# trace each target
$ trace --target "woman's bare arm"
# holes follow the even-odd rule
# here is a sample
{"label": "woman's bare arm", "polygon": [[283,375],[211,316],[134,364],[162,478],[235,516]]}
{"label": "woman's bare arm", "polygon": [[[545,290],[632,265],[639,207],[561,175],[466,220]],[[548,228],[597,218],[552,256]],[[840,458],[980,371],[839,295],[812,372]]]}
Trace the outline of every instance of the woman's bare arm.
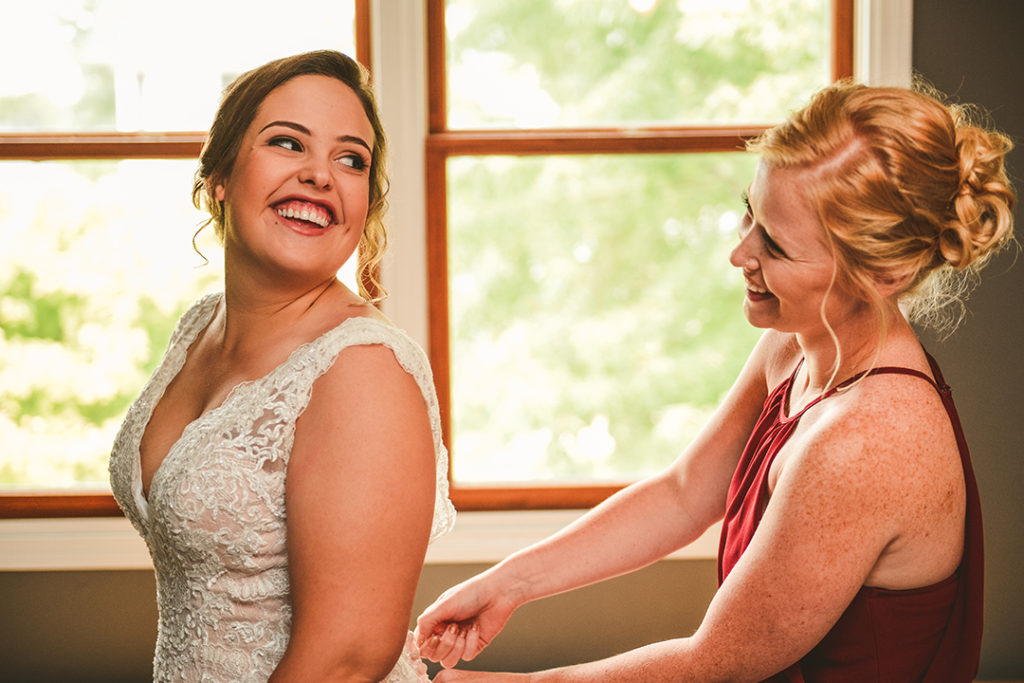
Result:
{"label": "woman's bare arm", "polygon": [[757,347],[728,395],[697,438],[666,471],[624,489],[558,533],[511,556],[483,574],[444,593],[418,620],[417,634],[424,656],[452,667],[460,658],[471,660],[496,636],[513,610],[524,603],[600,581],[646,566],[698,538],[708,527],[722,517],[729,483],[743,448],[767,396],[767,374],[785,353],[786,337],[769,332]]}
{"label": "woman's bare arm", "polygon": [[[841,400],[823,405],[817,419],[787,445],[786,461],[754,539],[717,593],[698,631],[691,637],[657,643],[600,661],[522,676],[525,680],[560,683],[590,681],[758,681],[787,668],[821,640],[883,561],[895,560],[886,580],[895,586],[928,584],[948,575],[957,558],[957,528],[962,532],[962,508],[954,505],[958,459],[941,437],[947,428],[940,406],[922,410],[921,403],[935,399],[930,385],[905,389],[898,395],[879,388],[892,379],[858,386],[855,408]],[[952,535],[936,545],[952,548],[942,567],[917,550],[927,540],[927,529]],[[487,675],[451,672],[439,676],[438,681],[490,680]],[[918,547],[909,553],[917,562],[892,557],[892,547]]]}
{"label": "woman's bare arm", "polygon": [[404,648],[411,608],[430,532],[434,499],[435,459],[432,434],[423,398],[416,381],[402,369],[389,348],[374,346],[353,346],[342,351],[332,368],[315,383],[312,399],[299,421],[287,479],[288,549],[293,615],[291,641],[271,681],[378,681],[388,673]]}

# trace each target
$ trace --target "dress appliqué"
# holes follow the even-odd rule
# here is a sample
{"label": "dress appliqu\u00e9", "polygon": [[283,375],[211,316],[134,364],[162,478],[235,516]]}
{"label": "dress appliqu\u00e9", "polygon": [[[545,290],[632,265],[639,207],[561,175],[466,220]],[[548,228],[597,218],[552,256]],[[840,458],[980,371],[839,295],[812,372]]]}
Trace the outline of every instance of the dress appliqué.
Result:
{"label": "dress appliqu\u00e9", "polygon": [[[386,345],[419,386],[429,414],[436,459],[436,489],[431,541],[449,532],[456,514],[448,496],[447,451],[442,442],[438,405],[429,363],[421,348],[400,330],[370,318],[350,318],[318,338],[295,349],[286,361],[262,378],[235,386],[223,403],[186,426],[153,477],[148,499],[143,495],[139,449],[144,430],[160,397],[184,364],[189,346],[209,323],[221,295],[213,294],[200,299],[179,321],[162,362],[128,412],[114,443],[110,461],[110,479],[114,496],[149,548],[156,573],[159,622],[154,667],[154,681],[266,681],[283,655],[290,635],[291,611],[286,544],[285,480],[297,421],[310,400],[314,382],[332,366],[339,353],[349,345]],[[386,683],[427,680],[411,638]]]}

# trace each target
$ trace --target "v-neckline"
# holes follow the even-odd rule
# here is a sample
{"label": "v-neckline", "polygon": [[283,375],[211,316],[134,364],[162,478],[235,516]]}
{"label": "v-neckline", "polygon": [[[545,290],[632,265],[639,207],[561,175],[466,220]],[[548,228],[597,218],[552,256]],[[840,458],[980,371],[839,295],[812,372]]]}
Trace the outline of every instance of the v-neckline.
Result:
{"label": "v-neckline", "polygon": [[168,448],[160,463],[154,471],[147,491],[142,479],[141,454],[141,445],[156,408],[169,386],[179,374],[187,361],[189,351],[198,338],[211,324],[223,295],[211,294],[207,302],[200,302],[200,306],[205,304],[208,308],[197,313],[194,328],[190,339],[180,341],[184,346],[176,367],[160,388],[158,395],[148,403],[139,437],[133,448],[133,494],[142,517],[148,521],[150,501],[152,497],[153,487],[159,473],[191,427],[207,415],[223,406],[233,395],[237,386],[233,388],[219,405],[212,409],[204,412],[184,425],[178,437]]}
{"label": "v-neckline", "polygon": [[150,507],[157,479],[188,434],[227,406],[249,387],[264,381],[286,366],[304,349],[313,345],[353,320],[366,320],[376,324],[385,324],[369,316],[350,316],[309,341],[301,343],[291,350],[283,361],[259,377],[239,382],[232,387],[218,405],[205,411],[184,425],[176,440],[172,442],[160,463],[154,471],[149,483],[148,493],[143,485],[141,466],[141,443],[157,406],[168,388],[184,367],[191,347],[212,322],[219,304],[223,299],[223,293],[209,295],[208,310],[200,310],[197,314],[191,338],[178,341],[185,346],[177,366],[171,375],[165,379],[158,395],[148,402],[148,409],[138,440],[134,445],[133,464],[135,475],[133,479],[133,491],[137,507],[143,519],[150,520]]}

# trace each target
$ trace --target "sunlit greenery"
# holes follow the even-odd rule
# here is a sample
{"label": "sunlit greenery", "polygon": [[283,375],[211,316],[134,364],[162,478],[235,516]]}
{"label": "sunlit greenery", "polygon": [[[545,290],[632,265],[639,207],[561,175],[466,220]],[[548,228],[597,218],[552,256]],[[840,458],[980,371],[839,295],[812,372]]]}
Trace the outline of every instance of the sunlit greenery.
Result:
{"label": "sunlit greenery", "polygon": [[449,0],[447,6],[449,73],[449,122],[452,127],[503,126],[577,126],[619,124],[763,123],[780,120],[826,82],[829,76],[829,0],[503,0],[496,2]]}
{"label": "sunlit greenery", "polygon": [[[723,397],[759,334],[743,318],[741,277],[727,262],[741,210],[740,194],[749,182],[755,159],[740,152],[722,154],[455,158],[449,162],[449,257],[453,388],[453,463],[457,481],[622,480],[653,472],[679,454]],[[828,71],[828,3],[817,0],[711,1],[515,0],[493,3],[452,0],[448,3],[449,113],[451,127],[506,127],[757,123],[779,120],[826,82]]]}
{"label": "sunlit greenery", "polygon": [[[451,159],[448,178],[454,467],[457,480],[623,479],[654,470],[678,454],[718,403],[758,335],[741,316],[741,280],[728,264],[742,192],[755,161],[744,153],[708,155],[473,157]],[[105,486],[107,453],[124,411],[159,360],[178,315],[199,293],[220,287],[219,249],[207,233],[201,244],[210,266],[191,250],[190,238],[201,216],[188,203],[195,161],[0,162],[0,487]],[[780,119],[826,81],[828,44],[827,0],[452,0],[447,3],[450,125],[455,128],[762,123]],[[283,54],[327,46],[351,51],[351,3],[324,0],[316,27],[281,32],[279,14],[255,11],[253,3],[182,1],[158,23],[131,0],[43,0],[25,5],[21,25],[0,48],[8,64],[20,64],[0,79],[0,130],[201,130],[207,126],[221,88],[235,73]],[[180,48],[182,34],[200,47]]]}
{"label": "sunlit greenery", "polygon": [[0,251],[0,444],[0,485],[42,487],[105,484],[107,454],[123,414],[160,358],[174,324],[184,307],[202,291],[217,286],[219,247],[206,241],[204,249],[214,260],[208,267],[191,249],[190,238],[200,215],[179,197],[187,194],[193,162],[125,162],[116,163],[8,162],[0,164],[0,223],[4,249]]}
{"label": "sunlit greenery", "polygon": [[[202,217],[190,204],[194,160],[0,162],[0,487],[107,486],[107,456],[124,412],[159,360],[178,316],[200,293],[220,287],[220,250],[207,230],[199,243],[210,265],[192,251],[191,237]],[[0,45],[0,56],[7,67],[0,81],[0,132],[77,131],[204,130],[209,126],[223,87],[238,73],[283,55],[329,46],[354,55],[353,4],[350,0],[307,2],[303,10],[318,17],[299,31],[282,28],[279,4],[263,0],[182,0],[166,7],[133,0],[40,0],[23,5]]]}

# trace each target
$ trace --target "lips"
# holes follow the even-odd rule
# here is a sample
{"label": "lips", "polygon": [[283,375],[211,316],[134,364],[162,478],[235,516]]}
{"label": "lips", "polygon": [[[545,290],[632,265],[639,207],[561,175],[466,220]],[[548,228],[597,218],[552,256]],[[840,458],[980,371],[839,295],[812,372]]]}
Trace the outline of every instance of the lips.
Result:
{"label": "lips", "polygon": [[753,300],[758,301],[768,299],[774,296],[771,292],[754,284],[747,280],[745,285],[748,297]]}
{"label": "lips", "polygon": [[291,199],[278,203],[273,207],[276,213],[283,218],[294,221],[300,221],[323,229],[334,223],[335,219],[333,211],[329,206],[301,199]]}

